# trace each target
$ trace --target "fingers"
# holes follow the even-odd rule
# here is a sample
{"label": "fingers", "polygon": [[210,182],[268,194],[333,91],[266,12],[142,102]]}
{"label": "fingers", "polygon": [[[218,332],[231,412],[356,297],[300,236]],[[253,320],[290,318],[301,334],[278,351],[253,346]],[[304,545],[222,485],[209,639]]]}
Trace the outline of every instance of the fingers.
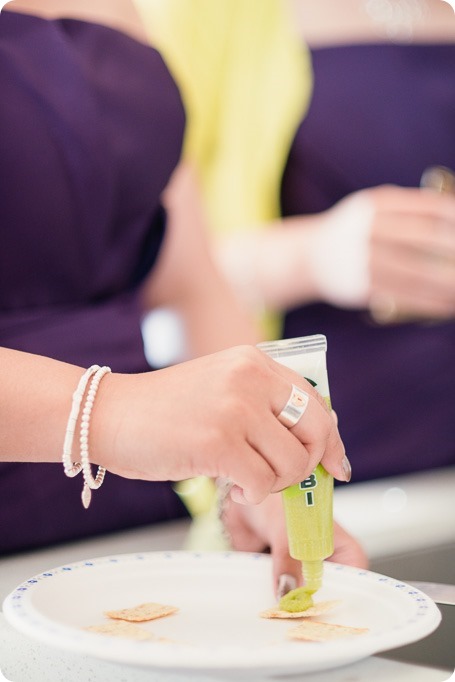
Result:
{"label": "fingers", "polygon": [[406,214],[410,214],[414,216],[423,216],[453,223],[455,214],[455,197],[449,194],[443,194],[425,189],[393,186],[387,185],[371,189],[363,190],[357,194],[366,194],[374,204],[378,210],[391,213]]}
{"label": "fingers", "polygon": [[[267,497],[276,484],[277,477],[275,472],[261,453],[256,450],[246,443],[239,443],[238,445],[234,445],[232,451],[227,450],[225,453],[221,453],[221,467],[228,465],[226,470],[221,470],[221,476],[233,481],[233,485],[230,491],[230,498],[239,504],[250,504],[257,505]],[[234,451],[236,456],[232,457]]]}
{"label": "fingers", "polygon": [[315,459],[319,460],[325,453],[325,437],[314,445],[315,452],[312,456],[307,447],[288,429],[280,423],[272,412],[266,422],[262,417],[260,423],[256,415],[252,416],[252,434],[249,438],[252,446],[266,461],[275,474],[275,479],[270,492],[277,492],[306,478],[314,468],[313,464]]}
{"label": "fingers", "polygon": [[427,190],[386,187],[371,193],[375,198],[376,214],[371,234],[370,257],[371,305],[373,310],[384,311],[385,317],[403,313],[407,315],[441,318],[453,316],[455,312],[455,197],[435,193]]}
{"label": "fingers", "polygon": [[272,415],[267,425],[264,418],[260,427],[254,430],[254,443],[243,446],[241,456],[234,459],[231,463],[229,470],[229,477],[235,482],[230,494],[232,499],[239,504],[257,504],[263,501],[270,493],[280,491],[289,486],[297,483],[309,476],[325,452],[325,441],[324,447],[316,445],[314,450],[311,454],[303,444],[294,436]]}
{"label": "fingers", "polygon": [[449,316],[455,314],[455,260],[442,259],[415,249],[393,248],[384,244],[375,248],[371,255],[371,263],[372,299],[383,297],[393,298],[395,304],[398,310],[427,313],[436,316]]}
{"label": "fingers", "polygon": [[[323,399],[309,383],[290,369],[274,361],[260,350],[249,348],[247,353],[248,361],[243,364],[242,404],[227,400],[223,408],[224,417],[235,426],[224,439],[222,447],[211,448],[212,454],[213,475],[229,478],[235,485],[231,492],[232,499],[239,503],[258,504],[270,493],[279,491],[307,478],[321,460],[328,472],[340,480],[345,481],[349,479],[344,449],[337,427]],[[309,396],[309,402],[305,412],[296,425],[288,429],[280,423],[277,417],[289,399],[292,384],[299,385]]]}
{"label": "fingers", "polygon": [[377,211],[371,234],[371,244],[373,249],[378,244],[384,243],[392,247],[401,247],[434,255],[445,258],[453,258],[455,254],[455,210],[451,217],[444,216],[442,212],[432,215],[415,212],[411,209],[404,213],[385,211]]}
{"label": "fingers", "polygon": [[455,257],[455,197],[415,188],[381,187],[364,191],[368,195],[375,210],[371,236],[371,249],[373,253],[376,247],[382,244],[388,245],[390,249],[395,247],[451,260]]}
{"label": "fingers", "polygon": [[[303,475],[297,480],[302,480],[309,475],[319,462],[323,464],[327,471],[340,481],[348,481],[350,468],[336,422],[332,417],[329,409],[321,395],[305,380],[287,367],[276,362],[267,356],[267,360],[271,369],[284,380],[283,388],[272,397],[272,408],[275,415],[279,414],[289,398],[291,385],[294,383],[307,393],[310,398],[306,411],[296,424],[288,431],[297,441],[303,445],[308,456]],[[297,482],[294,477],[293,483]]]}
{"label": "fingers", "polygon": [[242,417],[248,429],[246,440],[241,436],[242,430],[233,435],[232,440],[226,439],[223,449],[218,447],[217,456],[213,458],[214,474],[228,478],[233,484],[230,493],[231,499],[239,504],[259,504],[272,492],[281,490],[306,478],[314,468],[313,461],[304,445],[284,428],[272,413],[260,413],[252,407],[249,411],[245,409]]}

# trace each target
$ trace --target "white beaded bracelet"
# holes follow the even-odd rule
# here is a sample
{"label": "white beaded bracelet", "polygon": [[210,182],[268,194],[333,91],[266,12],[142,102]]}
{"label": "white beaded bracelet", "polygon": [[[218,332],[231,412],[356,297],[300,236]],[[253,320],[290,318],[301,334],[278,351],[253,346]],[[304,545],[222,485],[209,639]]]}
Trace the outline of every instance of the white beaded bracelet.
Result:
{"label": "white beaded bracelet", "polygon": [[82,494],[82,500],[83,506],[88,509],[91,499],[91,490],[98,489],[103,483],[106,471],[105,467],[99,466],[95,479],[92,475],[89,454],[88,441],[91,413],[100,382],[105,375],[111,372],[110,367],[105,366],[97,369],[93,377],[87,396],[82,413],[80,433],[80,452],[82,469],[84,480],[84,484]]}
{"label": "white beaded bracelet", "polygon": [[[62,458],[65,476],[74,477],[83,471],[84,483],[82,494],[83,507],[88,508],[91,498],[91,489],[98,489],[103,482],[106,471],[104,467],[99,466],[95,479],[92,475],[89,461],[88,442],[88,436],[91,413],[99,384],[104,375],[112,370],[108,367],[101,367],[97,365],[93,365],[83,374],[73,395],[72,406],[65,433]],[[75,432],[82,402],[89,381],[93,376],[82,413],[80,436],[80,446],[81,462],[72,462],[72,450]]]}
{"label": "white beaded bracelet", "polygon": [[76,426],[79,415],[81,403],[84,396],[89,379],[94,373],[100,369],[99,365],[93,365],[83,374],[73,395],[72,407],[70,413],[66,429],[64,441],[62,458],[65,476],[74,477],[80,473],[82,469],[82,463],[72,461],[72,449]]}

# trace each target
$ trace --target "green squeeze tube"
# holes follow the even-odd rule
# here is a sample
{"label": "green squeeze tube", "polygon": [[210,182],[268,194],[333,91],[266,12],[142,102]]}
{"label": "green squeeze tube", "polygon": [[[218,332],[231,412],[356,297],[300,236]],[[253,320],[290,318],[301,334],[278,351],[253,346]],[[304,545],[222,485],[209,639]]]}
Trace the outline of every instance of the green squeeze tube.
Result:
{"label": "green squeeze tube", "polygon": [[[289,487],[282,491],[285,512],[290,554],[293,558],[301,561],[306,591],[312,594],[322,586],[323,561],[334,552],[333,535],[333,478],[320,463],[309,477],[297,484]],[[323,397],[329,407],[331,407],[326,364],[326,354],[327,346],[326,337],[321,334],[297,338],[263,343],[257,346],[278,362],[289,367],[307,379]]]}

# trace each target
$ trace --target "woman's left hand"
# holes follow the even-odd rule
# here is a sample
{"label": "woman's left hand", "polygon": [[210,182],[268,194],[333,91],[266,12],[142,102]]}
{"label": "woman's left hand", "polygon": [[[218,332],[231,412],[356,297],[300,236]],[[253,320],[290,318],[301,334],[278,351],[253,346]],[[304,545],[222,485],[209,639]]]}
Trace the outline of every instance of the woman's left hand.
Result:
{"label": "woman's left hand", "polygon": [[[228,501],[223,517],[226,530],[230,537],[235,550],[258,552],[270,547],[273,565],[273,571],[274,591],[280,596],[284,585],[286,591],[302,584],[302,570],[300,562],[290,557],[288,543],[282,499],[280,494],[271,494],[261,503],[257,505],[241,505]],[[368,560],[365,552],[359,542],[338,524],[334,523],[334,553],[328,560],[361,568],[368,568]]]}

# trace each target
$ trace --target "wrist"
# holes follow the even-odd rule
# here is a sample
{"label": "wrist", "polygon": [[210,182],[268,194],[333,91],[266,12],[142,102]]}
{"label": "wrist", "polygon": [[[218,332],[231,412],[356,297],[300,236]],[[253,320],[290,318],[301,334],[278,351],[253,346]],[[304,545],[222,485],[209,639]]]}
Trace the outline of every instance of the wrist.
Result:
{"label": "wrist", "polygon": [[318,298],[317,282],[313,275],[311,264],[311,257],[312,235],[314,231],[312,217],[293,217],[285,219],[274,224],[265,236],[260,251],[258,278],[269,305],[276,309],[287,309],[313,301]]}
{"label": "wrist", "polygon": [[[71,409],[68,418],[64,438],[62,459],[65,476],[72,478],[81,473],[83,479],[82,500],[83,506],[87,509],[90,504],[92,491],[100,488],[104,480],[106,470],[103,466],[99,466],[95,477],[93,477],[90,456],[90,444],[91,418],[100,384],[105,375],[112,372],[108,366],[91,365],[82,375],[72,395]],[[74,438],[79,444],[79,458],[77,459],[74,452]]]}
{"label": "wrist", "polygon": [[318,294],[317,298],[338,306],[350,308],[362,307],[367,304],[370,285],[369,260],[369,245],[374,213],[374,207],[366,195],[360,193],[342,201],[331,209],[314,217],[313,229],[309,232],[308,247],[308,267]]}
{"label": "wrist", "polygon": [[[96,400],[93,406],[91,418],[90,441],[90,460],[92,464],[105,467],[108,470],[115,471],[117,459],[116,450],[118,420],[116,413],[118,402],[118,385],[121,375],[113,373],[105,376],[99,386],[97,393]],[[78,440],[75,450],[75,454],[80,458],[80,444]]]}

